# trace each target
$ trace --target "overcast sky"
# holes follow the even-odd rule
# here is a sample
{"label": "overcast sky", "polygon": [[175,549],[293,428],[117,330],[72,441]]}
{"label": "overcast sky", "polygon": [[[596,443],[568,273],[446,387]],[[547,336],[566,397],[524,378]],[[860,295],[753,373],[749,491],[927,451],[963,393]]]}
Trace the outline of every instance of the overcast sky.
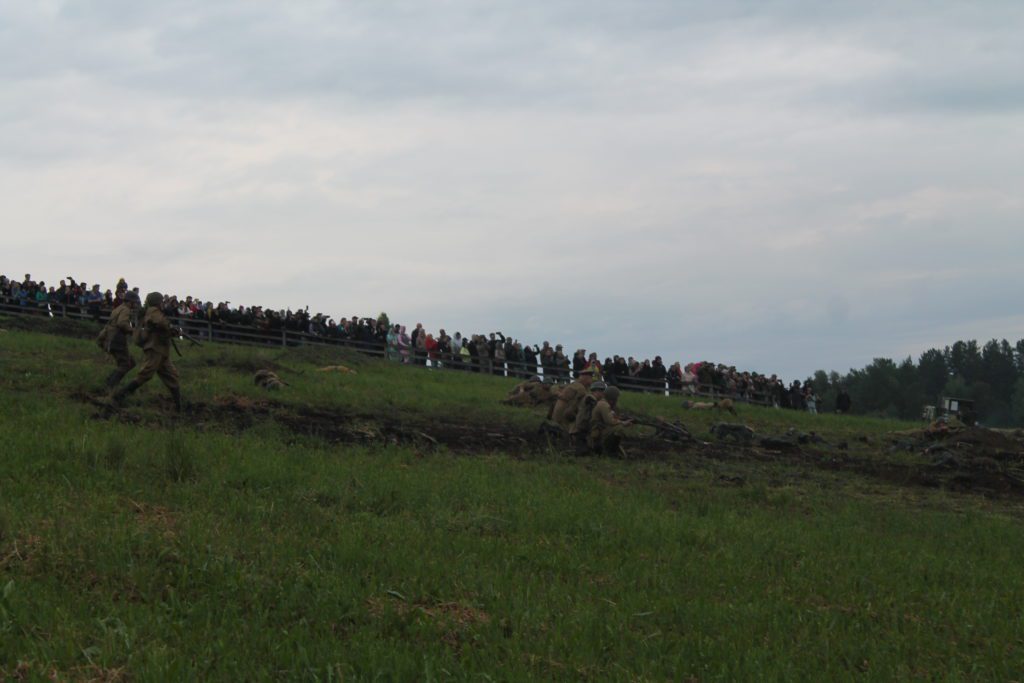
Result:
{"label": "overcast sky", "polygon": [[0,272],[56,280],[67,274],[112,286],[120,275],[139,287],[238,303],[300,307],[339,316],[389,314],[394,320],[467,333],[500,330],[531,343],[547,340],[600,353],[724,362],[789,377],[862,366],[876,356],[901,357],[962,338],[1024,338],[1024,41],[1024,2],[630,1],[571,0],[346,2],[0,0]]}

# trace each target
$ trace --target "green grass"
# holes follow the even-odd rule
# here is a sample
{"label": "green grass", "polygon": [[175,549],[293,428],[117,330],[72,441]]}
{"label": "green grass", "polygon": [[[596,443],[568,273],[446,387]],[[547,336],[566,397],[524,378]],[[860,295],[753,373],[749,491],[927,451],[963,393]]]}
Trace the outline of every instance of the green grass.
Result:
{"label": "green grass", "polygon": [[[474,457],[396,447],[339,447],[286,432],[267,420],[238,433],[213,424],[101,421],[93,407],[70,397],[100,381],[108,368],[88,342],[15,332],[0,335],[0,673],[84,680],[122,675],[141,680],[783,680],[1014,680],[1024,672],[1024,568],[1019,503],[913,490],[771,463],[701,463],[683,454],[666,461],[577,460],[552,452],[516,460],[496,453]],[[293,386],[273,399],[372,412],[534,424],[537,415],[497,405],[509,382],[460,373],[436,373],[350,358],[359,375],[316,374],[314,367],[336,361],[311,350],[287,353],[207,346],[180,363],[187,399],[204,402],[224,394],[264,398],[246,367],[272,361]],[[821,416],[812,424],[833,437],[905,426]],[[743,419],[777,431],[813,417],[741,407]],[[130,410],[134,415],[159,416],[161,388],[152,383]],[[628,409],[674,416],[662,398],[627,396]],[[722,480],[722,473],[743,477],[739,487]]]}

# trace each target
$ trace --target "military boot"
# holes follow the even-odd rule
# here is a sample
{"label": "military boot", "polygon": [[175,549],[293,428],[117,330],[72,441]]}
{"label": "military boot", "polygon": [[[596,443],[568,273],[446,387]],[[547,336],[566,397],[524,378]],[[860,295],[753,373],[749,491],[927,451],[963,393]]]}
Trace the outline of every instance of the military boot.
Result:
{"label": "military boot", "polygon": [[170,392],[175,405],[175,410],[178,414],[182,412],[182,403],[180,389],[176,388],[174,389],[170,389]]}
{"label": "military boot", "polygon": [[126,397],[138,389],[142,385],[136,380],[132,380],[132,381],[116,390],[112,395],[111,398],[112,403],[118,406],[122,405]]}

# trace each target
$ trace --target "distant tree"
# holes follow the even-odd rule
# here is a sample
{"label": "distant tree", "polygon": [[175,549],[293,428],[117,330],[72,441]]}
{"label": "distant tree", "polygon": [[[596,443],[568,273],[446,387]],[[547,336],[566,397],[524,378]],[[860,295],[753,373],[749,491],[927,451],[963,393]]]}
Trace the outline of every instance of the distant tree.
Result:
{"label": "distant tree", "polygon": [[1018,373],[1016,368],[1013,349],[1005,339],[999,342],[993,339],[984,345],[981,355],[981,372],[978,380],[990,385],[993,401],[999,403],[1008,408],[1011,401]]}
{"label": "distant tree", "polygon": [[1024,376],[1016,380],[1011,407],[1011,424],[1018,426],[1024,426]]}
{"label": "distant tree", "polygon": [[[894,417],[899,416],[900,410],[898,405],[900,388],[897,367],[893,360],[885,358],[877,358],[860,373],[855,382],[851,382],[850,391],[854,404],[862,406],[863,410],[858,412]],[[852,376],[859,371],[852,371]]]}
{"label": "distant tree", "polygon": [[900,418],[911,420],[920,418],[922,407],[927,401],[920,377],[919,370],[909,355],[896,369],[897,388],[894,402]]}
{"label": "distant tree", "polygon": [[950,378],[949,370],[943,352],[934,348],[926,351],[921,355],[918,365],[918,371],[923,392],[926,396],[926,404],[933,404],[937,399],[939,394]]}
{"label": "distant tree", "polygon": [[982,361],[977,341],[973,340],[967,342],[959,341],[946,349],[947,364],[952,375],[959,375],[968,384],[979,379]]}
{"label": "distant tree", "polygon": [[973,393],[969,385],[962,376],[957,375],[950,378],[940,393],[944,397],[967,399],[973,399]]}

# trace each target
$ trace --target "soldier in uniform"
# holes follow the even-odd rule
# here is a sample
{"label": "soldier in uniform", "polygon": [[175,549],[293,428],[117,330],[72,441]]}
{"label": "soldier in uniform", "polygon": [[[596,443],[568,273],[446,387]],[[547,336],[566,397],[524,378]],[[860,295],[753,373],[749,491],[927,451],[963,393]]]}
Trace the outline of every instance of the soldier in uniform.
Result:
{"label": "soldier in uniform", "polygon": [[138,343],[142,346],[144,353],[144,362],[135,379],[115,392],[111,398],[117,404],[123,402],[124,398],[138,389],[156,374],[171,393],[177,411],[181,412],[181,399],[178,373],[170,358],[171,341],[176,335],[176,331],[161,310],[163,298],[159,292],[148,293],[145,301],[146,309],[141,328],[136,332]]}
{"label": "soldier in uniform", "polygon": [[520,406],[530,406],[539,405],[536,401],[536,392],[538,386],[543,386],[541,376],[535,375],[525,381],[518,384],[508,392],[507,397],[501,402],[507,405]]}
{"label": "soldier in uniform", "polygon": [[594,373],[592,369],[582,371],[578,378],[563,389],[553,407],[550,417],[552,421],[566,433],[572,433],[578,409],[582,400],[589,394],[589,388],[594,380]]}
{"label": "soldier in uniform", "polygon": [[137,293],[129,291],[124,296],[124,302],[113,310],[107,323],[97,338],[97,342],[103,350],[112,356],[116,364],[116,368],[108,377],[106,381],[106,387],[111,390],[117,386],[123,378],[135,365],[134,359],[129,349],[128,341],[132,334],[137,321],[137,312],[141,303]]}
{"label": "soldier in uniform", "polygon": [[628,420],[621,420],[615,415],[614,410],[621,391],[616,386],[606,388],[591,412],[589,428],[588,444],[594,452],[609,455],[625,455],[620,445],[626,427],[633,423]]}

